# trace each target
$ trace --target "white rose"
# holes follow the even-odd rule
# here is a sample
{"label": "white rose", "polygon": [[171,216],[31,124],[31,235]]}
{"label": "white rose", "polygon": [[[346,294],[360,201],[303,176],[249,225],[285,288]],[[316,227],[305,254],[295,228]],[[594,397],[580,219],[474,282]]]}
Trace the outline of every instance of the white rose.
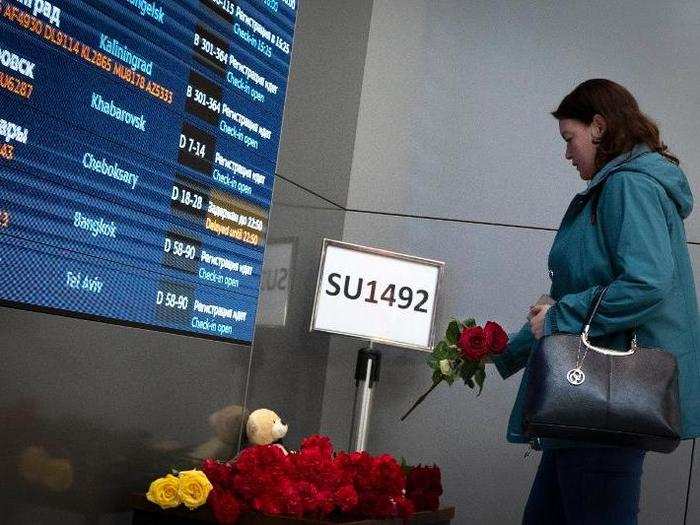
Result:
{"label": "white rose", "polygon": [[446,359],[444,359],[439,361],[439,363],[440,369],[443,375],[448,376],[451,374],[452,370],[451,363],[450,365],[450,360]]}

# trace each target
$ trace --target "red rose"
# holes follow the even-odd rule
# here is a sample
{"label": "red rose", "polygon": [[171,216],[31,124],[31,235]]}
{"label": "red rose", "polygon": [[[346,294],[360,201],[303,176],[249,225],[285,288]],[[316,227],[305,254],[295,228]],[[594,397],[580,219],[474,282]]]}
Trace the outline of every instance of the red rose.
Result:
{"label": "red rose", "polygon": [[318,486],[329,487],[336,487],[339,474],[338,469],[331,456],[326,454],[321,448],[307,448],[298,453],[293,453],[289,455],[290,461],[290,477],[298,481],[306,481],[314,484]]}
{"label": "red rose", "polygon": [[341,452],[334,458],[334,464],[338,470],[339,478],[345,482],[352,484],[358,487],[363,479],[365,479],[367,472],[372,468],[372,458],[368,453],[364,452]]}
{"label": "red rose", "polygon": [[355,489],[352,485],[345,485],[336,492],[334,496],[334,503],[339,507],[342,512],[347,513],[353,510],[358,505],[358,495]]}
{"label": "red rose", "polygon": [[315,486],[311,483],[302,481],[296,484],[295,487],[300,499],[302,510],[304,514],[311,513],[315,513],[319,508],[322,502],[320,501],[319,492]]}
{"label": "red rose", "polygon": [[426,466],[418,465],[411,469],[407,476],[406,487],[406,492],[415,491],[425,491],[434,492],[441,496],[442,493],[441,472],[438,466]]}
{"label": "red rose", "polygon": [[323,517],[327,516],[333,512],[336,508],[336,504],[334,500],[334,494],[329,490],[323,490],[319,489],[318,494],[318,500],[317,504],[318,508],[318,513]]}
{"label": "red rose", "polygon": [[378,456],[372,457],[372,465],[369,471],[357,480],[358,488],[361,490],[370,491],[387,495],[387,496],[400,495],[403,491],[405,487],[405,476],[400,466],[394,457],[387,454],[383,454]]}
{"label": "red rose", "polygon": [[461,350],[461,355],[466,359],[474,361],[477,361],[487,355],[489,351],[483,329],[479,326],[474,327],[465,328],[460,335],[457,345]]}
{"label": "red rose", "polygon": [[233,466],[235,472],[233,480],[233,487],[246,503],[254,500],[276,488],[280,480],[285,478],[288,474],[290,466],[289,456],[284,454],[280,447],[273,445],[261,445],[244,449],[237,458]]}
{"label": "red rose", "polygon": [[425,466],[419,465],[411,469],[407,476],[406,489],[406,495],[413,503],[417,511],[430,510],[437,510],[439,503],[439,497],[443,491],[441,481],[441,474],[440,469],[436,466]]}
{"label": "red rose", "polygon": [[409,518],[416,510],[415,506],[411,500],[405,497],[401,497],[396,500],[399,516],[405,520]]}
{"label": "red rose", "polygon": [[367,493],[362,495],[358,510],[361,515],[367,518],[380,518],[378,519],[392,518],[397,516],[399,510],[393,498],[387,494],[381,493]]}
{"label": "red rose", "polygon": [[[264,514],[275,515],[283,514],[282,513],[285,506],[289,508],[296,507],[298,506],[292,503],[293,500],[285,502],[286,506],[276,497],[269,495],[262,495],[253,499],[252,506],[255,510]],[[298,508],[301,508],[299,503]]]}
{"label": "red rose", "polygon": [[305,508],[301,493],[302,487],[288,479],[284,478],[279,481],[277,488],[269,492],[270,501],[274,501],[279,510],[270,509],[270,514],[285,514],[300,517],[304,516]]}
{"label": "red rose", "polygon": [[498,354],[502,353],[508,344],[508,336],[498,323],[488,321],[484,328],[484,334],[486,341],[486,345],[491,353]]}
{"label": "red rose", "polygon": [[436,511],[439,507],[439,496],[433,493],[413,492],[407,494],[408,499],[412,502],[416,511]]}
{"label": "red rose", "polygon": [[329,437],[325,436],[318,435],[314,435],[304,439],[301,444],[301,451],[303,452],[312,449],[317,449],[322,455],[327,456],[332,456],[333,452],[333,446]]}
{"label": "red rose", "polygon": [[234,472],[232,466],[227,463],[223,463],[213,459],[205,459],[202,463],[202,470],[215,488],[222,488],[226,489],[231,487],[233,482]]}
{"label": "red rose", "polygon": [[221,525],[232,525],[236,523],[241,512],[241,505],[232,494],[226,491],[215,488],[210,493],[207,501],[211,508],[217,522]]}

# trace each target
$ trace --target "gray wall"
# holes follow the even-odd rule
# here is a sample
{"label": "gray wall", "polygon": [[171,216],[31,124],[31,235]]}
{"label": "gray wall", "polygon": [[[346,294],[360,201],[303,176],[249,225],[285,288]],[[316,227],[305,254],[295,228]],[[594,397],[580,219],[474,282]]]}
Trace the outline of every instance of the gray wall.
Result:
{"label": "gray wall", "polygon": [[[309,332],[310,316],[323,237],[341,238],[350,174],[372,4],[371,0],[349,2],[342,0],[306,0],[301,2],[294,44],[294,54],[286,103],[282,136],[268,242],[293,242],[295,255],[290,277],[288,316],[285,326],[257,326],[252,357],[248,405],[250,410],[262,407],[274,408],[291,425],[285,442],[293,448],[298,447],[300,438],[318,432],[322,409],[328,336]],[[279,264],[267,254],[263,273]]]}
{"label": "gray wall", "polygon": [[[237,448],[246,397],[250,407],[270,406],[291,422],[288,444],[297,448],[300,436],[319,432],[328,338],[322,334],[308,334],[310,302],[323,237],[341,237],[354,141],[372,0],[347,2],[340,0],[301,0],[298,17],[279,160],[268,237],[270,243],[294,241],[296,258],[290,270],[288,312],[285,326],[257,327],[253,348],[101,323],[0,307],[0,500],[0,524],[128,524],[132,520],[126,501],[129,493],[147,490],[148,482],[175,467],[188,468],[207,456],[230,458]],[[39,446],[53,459],[50,476],[57,484],[53,489],[42,483],[27,481],[21,466],[35,463]],[[265,260],[265,270],[275,266],[275,261]]]}
{"label": "gray wall", "polygon": [[[661,11],[656,2],[544,2],[485,2],[402,0],[375,0],[370,31],[343,240],[443,260],[447,263],[443,300],[438,312],[438,328],[443,329],[452,314],[499,320],[511,331],[523,324],[528,306],[549,289],[546,260],[555,230],[573,194],[585,187],[572,167],[563,159],[564,145],[550,111],[577,83],[592,77],[609,77],[627,86],[637,97],[643,109],[659,122],[664,139],[680,157],[694,189],[698,187],[700,159],[696,144],[700,114],[697,86],[700,81],[700,34],[692,29],[700,17],[698,2],[668,2]],[[518,524],[539,460],[539,453],[523,459],[526,447],[505,442],[506,425],[521,373],[505,381],[491,368],[482,396],[460,385],[439,387],[403,424],[398,418],[431,383],[423,353],[383,347],[382,378],[376,388],[368,445],[370,452],[389,452],[416,462],[437,463],[443,468],[444,502],[457,505],[457,523]],[[646,461],[639,523],[682,524],[693,441],[687,441],[672,455],[649,454]],[[352,371],[358,342],[334,336],[329,354],[322,428],[339,443],[347,443],[353,396]],[[688,524],[700,521],[700,493],[696,482],[692,488]],[[686,222],[689,241],[700,242],[700,216],[697,211]],[[700,247],[689,246],[697,269],[700,262]]]}

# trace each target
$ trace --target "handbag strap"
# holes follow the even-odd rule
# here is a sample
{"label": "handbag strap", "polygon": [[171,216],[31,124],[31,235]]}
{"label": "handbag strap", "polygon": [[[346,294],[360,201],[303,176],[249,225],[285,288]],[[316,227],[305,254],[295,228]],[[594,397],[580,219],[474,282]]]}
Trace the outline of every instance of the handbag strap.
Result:
{"label": "handbag strap", "polygon": [[593,318],[597,312],[604,296],[608,290],[608,286],[604,286],[595,295],[590,307],[581,335],[581,342],[589,349],[605,355],[622,356],[632,355],[637,350],[637,339],[636,334],[633,329],[627,331],[628,339],[630,339],[629,335],[632,334],[629,350],[622,351],[596,346],[590,343],[588,339],[588,335]]}
{"label": "handbag strap", "polygon": [[603,286],[597,291],[591,304],[584,325],[584,331],[586,326],[590,326],[591,322],[597,311],[604,296],[607,292],[609,286]]}

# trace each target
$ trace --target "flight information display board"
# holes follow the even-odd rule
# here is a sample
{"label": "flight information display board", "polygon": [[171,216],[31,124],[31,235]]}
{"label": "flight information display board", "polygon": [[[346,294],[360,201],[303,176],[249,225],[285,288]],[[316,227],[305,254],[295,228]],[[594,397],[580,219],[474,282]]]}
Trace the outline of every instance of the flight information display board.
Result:
{"label": "flight information display board", "polygon": [[245,343],[252,341],[298,0],[0,0],[0,304]]}

